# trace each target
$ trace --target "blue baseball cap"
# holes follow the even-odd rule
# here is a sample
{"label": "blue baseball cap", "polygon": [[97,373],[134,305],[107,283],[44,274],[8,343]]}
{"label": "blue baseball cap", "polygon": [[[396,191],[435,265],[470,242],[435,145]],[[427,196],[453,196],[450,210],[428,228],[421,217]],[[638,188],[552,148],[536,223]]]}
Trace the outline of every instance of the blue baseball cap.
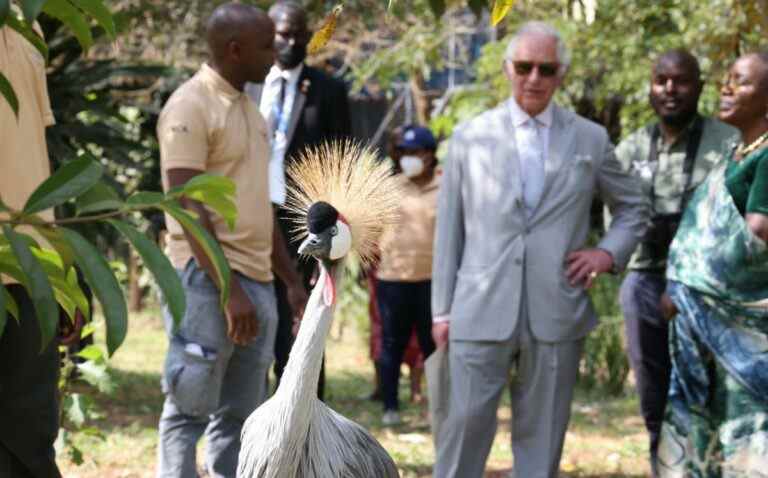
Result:
{"label": "blue baseball cap", "polygon": [[403,149],[436,149],[437,145],[436,141],[431,131],[427,128],[420,126],[412,125],[404,128],[402,136],[399,142],[396,146]]}

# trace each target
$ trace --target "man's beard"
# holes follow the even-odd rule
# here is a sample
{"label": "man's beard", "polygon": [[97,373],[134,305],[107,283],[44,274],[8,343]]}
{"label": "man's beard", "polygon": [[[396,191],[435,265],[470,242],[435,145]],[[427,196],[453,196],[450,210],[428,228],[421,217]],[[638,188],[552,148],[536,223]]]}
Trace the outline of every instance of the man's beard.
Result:
{"label": "man's beard", "polygon": [[663,123],[676,128],[681,128],[687,126],[693,119],[697,112],[696,108],[691,110],[681,111],[665,115],[660,116]]}
{"label": "man's beard", "polygon": [[292,69],[302,63],[306,56],[306,46],[297,46],[283,48],[277,52],[277,61],[284,69]]}

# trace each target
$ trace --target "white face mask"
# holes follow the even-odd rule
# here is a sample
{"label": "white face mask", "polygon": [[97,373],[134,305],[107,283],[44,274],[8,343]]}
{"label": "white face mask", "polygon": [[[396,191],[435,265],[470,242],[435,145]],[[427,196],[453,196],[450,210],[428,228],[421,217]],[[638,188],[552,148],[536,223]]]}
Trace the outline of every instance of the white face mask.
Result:
{"label": "white face mask", "polygon": [[417,156],[405,155],[400,158],[400,166],[403,172],[406,177],[411,178],[419,176],[424,170],[424,162],[421,158]]}

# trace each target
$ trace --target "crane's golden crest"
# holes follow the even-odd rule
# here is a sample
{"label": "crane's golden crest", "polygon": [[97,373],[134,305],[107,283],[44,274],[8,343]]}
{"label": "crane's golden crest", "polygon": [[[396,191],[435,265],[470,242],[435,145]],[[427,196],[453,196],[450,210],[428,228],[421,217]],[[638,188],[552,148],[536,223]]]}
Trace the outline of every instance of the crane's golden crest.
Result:
{"label": "crane's golden crest", "polygon": [[379,160],[374,150],[353,141],[335,141],[304,150],[299,157],[287,170],[287,176],[291,178],[285,207],[293,216],[295,240],[300,240],[308,235],[306,216],[311,205],[318,201],[324,201],[336,208],[349,226],[352,238],[351,253],[357,255],[362,263],[369,264],[375,257],[379,239],[383,231],[397,222],[399,203],[402,196],[403,180],[395,177],[388,162]]}

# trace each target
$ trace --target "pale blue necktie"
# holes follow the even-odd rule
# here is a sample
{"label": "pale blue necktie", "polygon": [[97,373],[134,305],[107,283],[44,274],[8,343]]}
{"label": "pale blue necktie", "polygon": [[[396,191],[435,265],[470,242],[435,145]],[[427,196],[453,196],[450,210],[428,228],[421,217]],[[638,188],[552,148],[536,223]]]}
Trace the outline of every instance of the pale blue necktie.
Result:
{"label": "pale blue necktie", "polygon": [[544,179],[544,149],[539,121],[535,119],[530,119],[520,126],[520,130],[516,136],[519,142],[518,149],[522,171],[523,198],[528,219],[530,218],[538,205],[543,193]]}

